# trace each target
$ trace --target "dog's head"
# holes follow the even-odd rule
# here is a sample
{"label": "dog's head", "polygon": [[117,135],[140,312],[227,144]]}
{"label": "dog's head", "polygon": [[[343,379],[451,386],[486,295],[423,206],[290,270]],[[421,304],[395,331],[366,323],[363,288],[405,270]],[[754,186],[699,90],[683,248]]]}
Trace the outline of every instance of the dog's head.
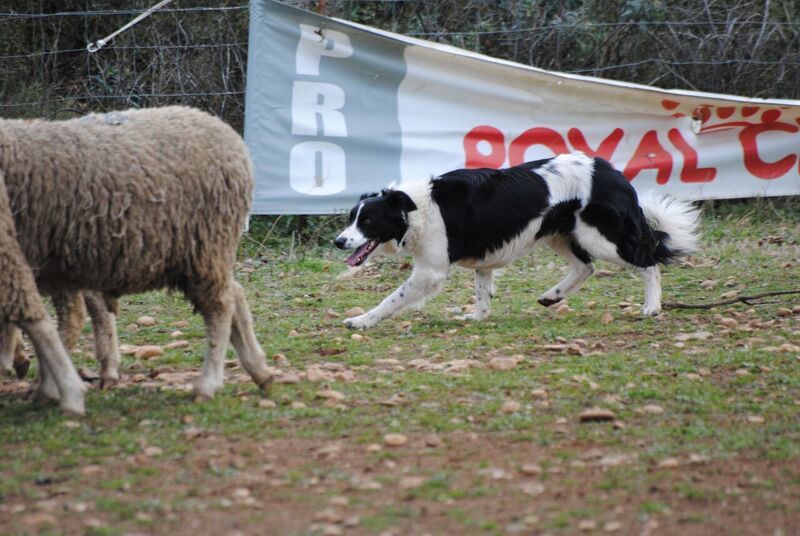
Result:
{"label": "dog's head", "polygon": [[364,194],[350,212],[348,227],[335,239],[334,244],[341,249],[355,249],[355,251],[346,261],[349,266],[358,266],[364,263],[377,247],[392,241],[399,243],[408,229],[408,212],[418,209],[407,193],[397,190],[384,190],[379,194]]}

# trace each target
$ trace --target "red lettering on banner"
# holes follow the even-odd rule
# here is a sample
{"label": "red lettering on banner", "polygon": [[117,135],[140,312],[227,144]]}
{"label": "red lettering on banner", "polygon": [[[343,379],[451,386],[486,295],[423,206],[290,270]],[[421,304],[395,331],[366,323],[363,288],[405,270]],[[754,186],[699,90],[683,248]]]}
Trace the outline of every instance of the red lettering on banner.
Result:
{"label": "red lettering on banner", "polygon": [[[581,151],[589,156],[612,160],[627,132],[622,128],[616,127],[593,149],[580,128],[569,128],[564,136],[552,128],[539,126],[526,130],[507,145],[505,135],[495,127],[484,125],[474,128],[463,138],[467,168],[483,167],[500,168],[507,160],[510,167],[524,163],[528,149],[541,144],[555,155],[568,153],[572,150]],[[781,109],[765,109],[755,106],[734,107],[730,106],[720,107],[704,104],[694,108],[692,115],[703,123],[699,136],[718,131],[738,130],[745,168],[750,175],[759,179],[770,180],[784,176],[797,165],[800,174],[800,153],[793,151],[774,162],[765,161],[759,152],[758,135],[772,132],[796,134],[800,131],[800,117],[781,122]],[[679,180],[684,183],[706,183],[714,181],[719,173],[717,167],[699,167],[699,152],[687,139],[684,132],[677,128],[671,128],[665,133],[671,145],[664,146],[657,130],[649,130],[642,135],[633,154],[624,166],[623,174],[630,182],[643,170],[656,169],[656,183],[662,185],[668,182],[675,165],[674,150],[681,154],[683,164],[679,173]],[[668,111],[676,110],[682,104],[664,100],[661,105]],[[760,112],[760,118],[751,117]],[[628,131],[628,137],[637,133]]]}
{"label": "red lettering on banner", "polygon": [[716,109],[717,115],[720,119],[725,119],[732,116],[736,110],[735,107],[720,107]]}
{"label": "red lettering on banner", "polygon": [[639,172],[644,169],[658,169],[657,180],[657,184],[667,184],[672,170],[673,163],[671,155],[663,147],[658,140],[657,131],[651,130],[645,133],[631,158],[624,169],[623,175],[631,182]]}
{"label": "red lettering on banner", "polygon": [[765,132],[778,132],[797,133],[799,128],[789,123],[773,121],[767,123],[753,124],[743,129],[739,134],[739,138],[744,154],[744,165],[751,174],[761,179],[770,180],[783,176],[793,167],[797,157],[791,154],[775,162],[767,162],[761,159],[758,152],[757,139],[758,135]]}
{"label": "red lettering on banner", "polygon": [[624,131],[620,128],[615,128],[600,144],[596,151],[590,148],[582,132],[576,128],[571,128],[567,133],[567,137],[570,143],[575,149],[583,152],[591,157],[600,157],[610,161],[619,143],[623,139]]}
{"label": "red lettering on banner", "polygon": [[[496,168],[500,168],[505,161],[506,156],[505,145],[505,136],[499,129],[489,126],[484,125],[473,128],[464,138],[463,145],[466,157],[465,168],[479,168],[483,167]],[[478,147],[479,142],[487,142],[490,147],[490,152],[486,154],[481,153]]]}
{"label": "red lettering on banner", "polygon": [[525,153],[528,148],[537,145],[543,145],[552,151],[555,155],[568,153],[570,152],[563,137],[553,129],[542,127],[537,127],[525,131],[518,137],[512,141],[509,150],[509,165],[514,166],[519,165],[525,162]]}
{"label": "red lettering on banner", "polygon": [[678,129],[673,128],[668,132],[668,136],[673,145],[683,154],[684,164],[680,174],[680,181],[687,183],[700,183],[713,181],[717,172],[716,168],[697,168],[698,158],[697,151],[689,145]]}

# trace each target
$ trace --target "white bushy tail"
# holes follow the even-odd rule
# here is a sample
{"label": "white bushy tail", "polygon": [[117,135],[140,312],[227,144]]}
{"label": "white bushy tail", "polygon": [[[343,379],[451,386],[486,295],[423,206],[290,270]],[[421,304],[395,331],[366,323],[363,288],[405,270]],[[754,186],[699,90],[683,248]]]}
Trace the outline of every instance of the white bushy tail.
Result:
{"label": "white bushy tail", "polygon": [[639,196],[639,202],[646,219],[656,234],[660,244],[656,247],[655,257],[658,262],[667,263],[677,257],[690,254],[697,250],[699,239],[698,230],[700,214],[700,210],[691,203],[649,191]]}

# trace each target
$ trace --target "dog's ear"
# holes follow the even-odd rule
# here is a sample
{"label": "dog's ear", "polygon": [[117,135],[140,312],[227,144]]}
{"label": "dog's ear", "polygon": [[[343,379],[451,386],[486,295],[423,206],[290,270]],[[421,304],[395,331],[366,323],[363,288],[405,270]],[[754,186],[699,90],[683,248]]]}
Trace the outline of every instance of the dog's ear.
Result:
{"label": "dog's ear", "polygon": [[410,197],[404,192],[397,190],[384,190],[382,193],[386,200],[389,207],[393,209],[397,209],[406,212],[410,212],[417,209],[416,205]]}

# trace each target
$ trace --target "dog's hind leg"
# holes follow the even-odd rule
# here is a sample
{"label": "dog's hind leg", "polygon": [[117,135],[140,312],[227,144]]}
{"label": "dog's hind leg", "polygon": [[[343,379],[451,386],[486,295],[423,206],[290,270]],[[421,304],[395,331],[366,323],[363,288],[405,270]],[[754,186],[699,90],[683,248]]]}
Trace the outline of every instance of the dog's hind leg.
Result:
{"label": "dog's hind leg", "polygon": [[644,304],[642,308],[642,314],[645,316],[655,316],[659,314],[661,310],[661,277],[659,267],[655,265],[638,270],[645,283],[645,297]]}
{"label": "dog's hind leg", "polygon": [[[624,267],[636,270],[641,276],[645,284],[645,298],[641,313],[645,316],[654,316],[659,314],[661,310],[661,276],[658,266],[654,264],[648,266],[637,263],[636,259],[630,255],[630,246],[626,249],[618,236],[615,242],[603,235],[598,228],[579,220],[574,235],[579,245],[587,251],[593,257]],[[603,215],[608,220],[611,216],[607,213]],[[628,251],[627,255],[619,251]]]}
{"label": "dog's hind leg", "polygon": [[475,286],[476,302],[474,312],[465,315],[465,319],[480,321],[488,317],[490,313],[490,300],[494,293],[493,271],[490,269],[476,269],[474,277],[475,281]]}
{"label": "dog's hind leg", "polygon": [[546,307],[558,302],[579,290],[583,284],[594,272],[594,268],[592,264],[590,255],[577,243],[565,237],[557,236],[549,240],[548,245],[557,253],[569,261],[570,269],[569,273],[558,283],[539,297],[538,303]]}

